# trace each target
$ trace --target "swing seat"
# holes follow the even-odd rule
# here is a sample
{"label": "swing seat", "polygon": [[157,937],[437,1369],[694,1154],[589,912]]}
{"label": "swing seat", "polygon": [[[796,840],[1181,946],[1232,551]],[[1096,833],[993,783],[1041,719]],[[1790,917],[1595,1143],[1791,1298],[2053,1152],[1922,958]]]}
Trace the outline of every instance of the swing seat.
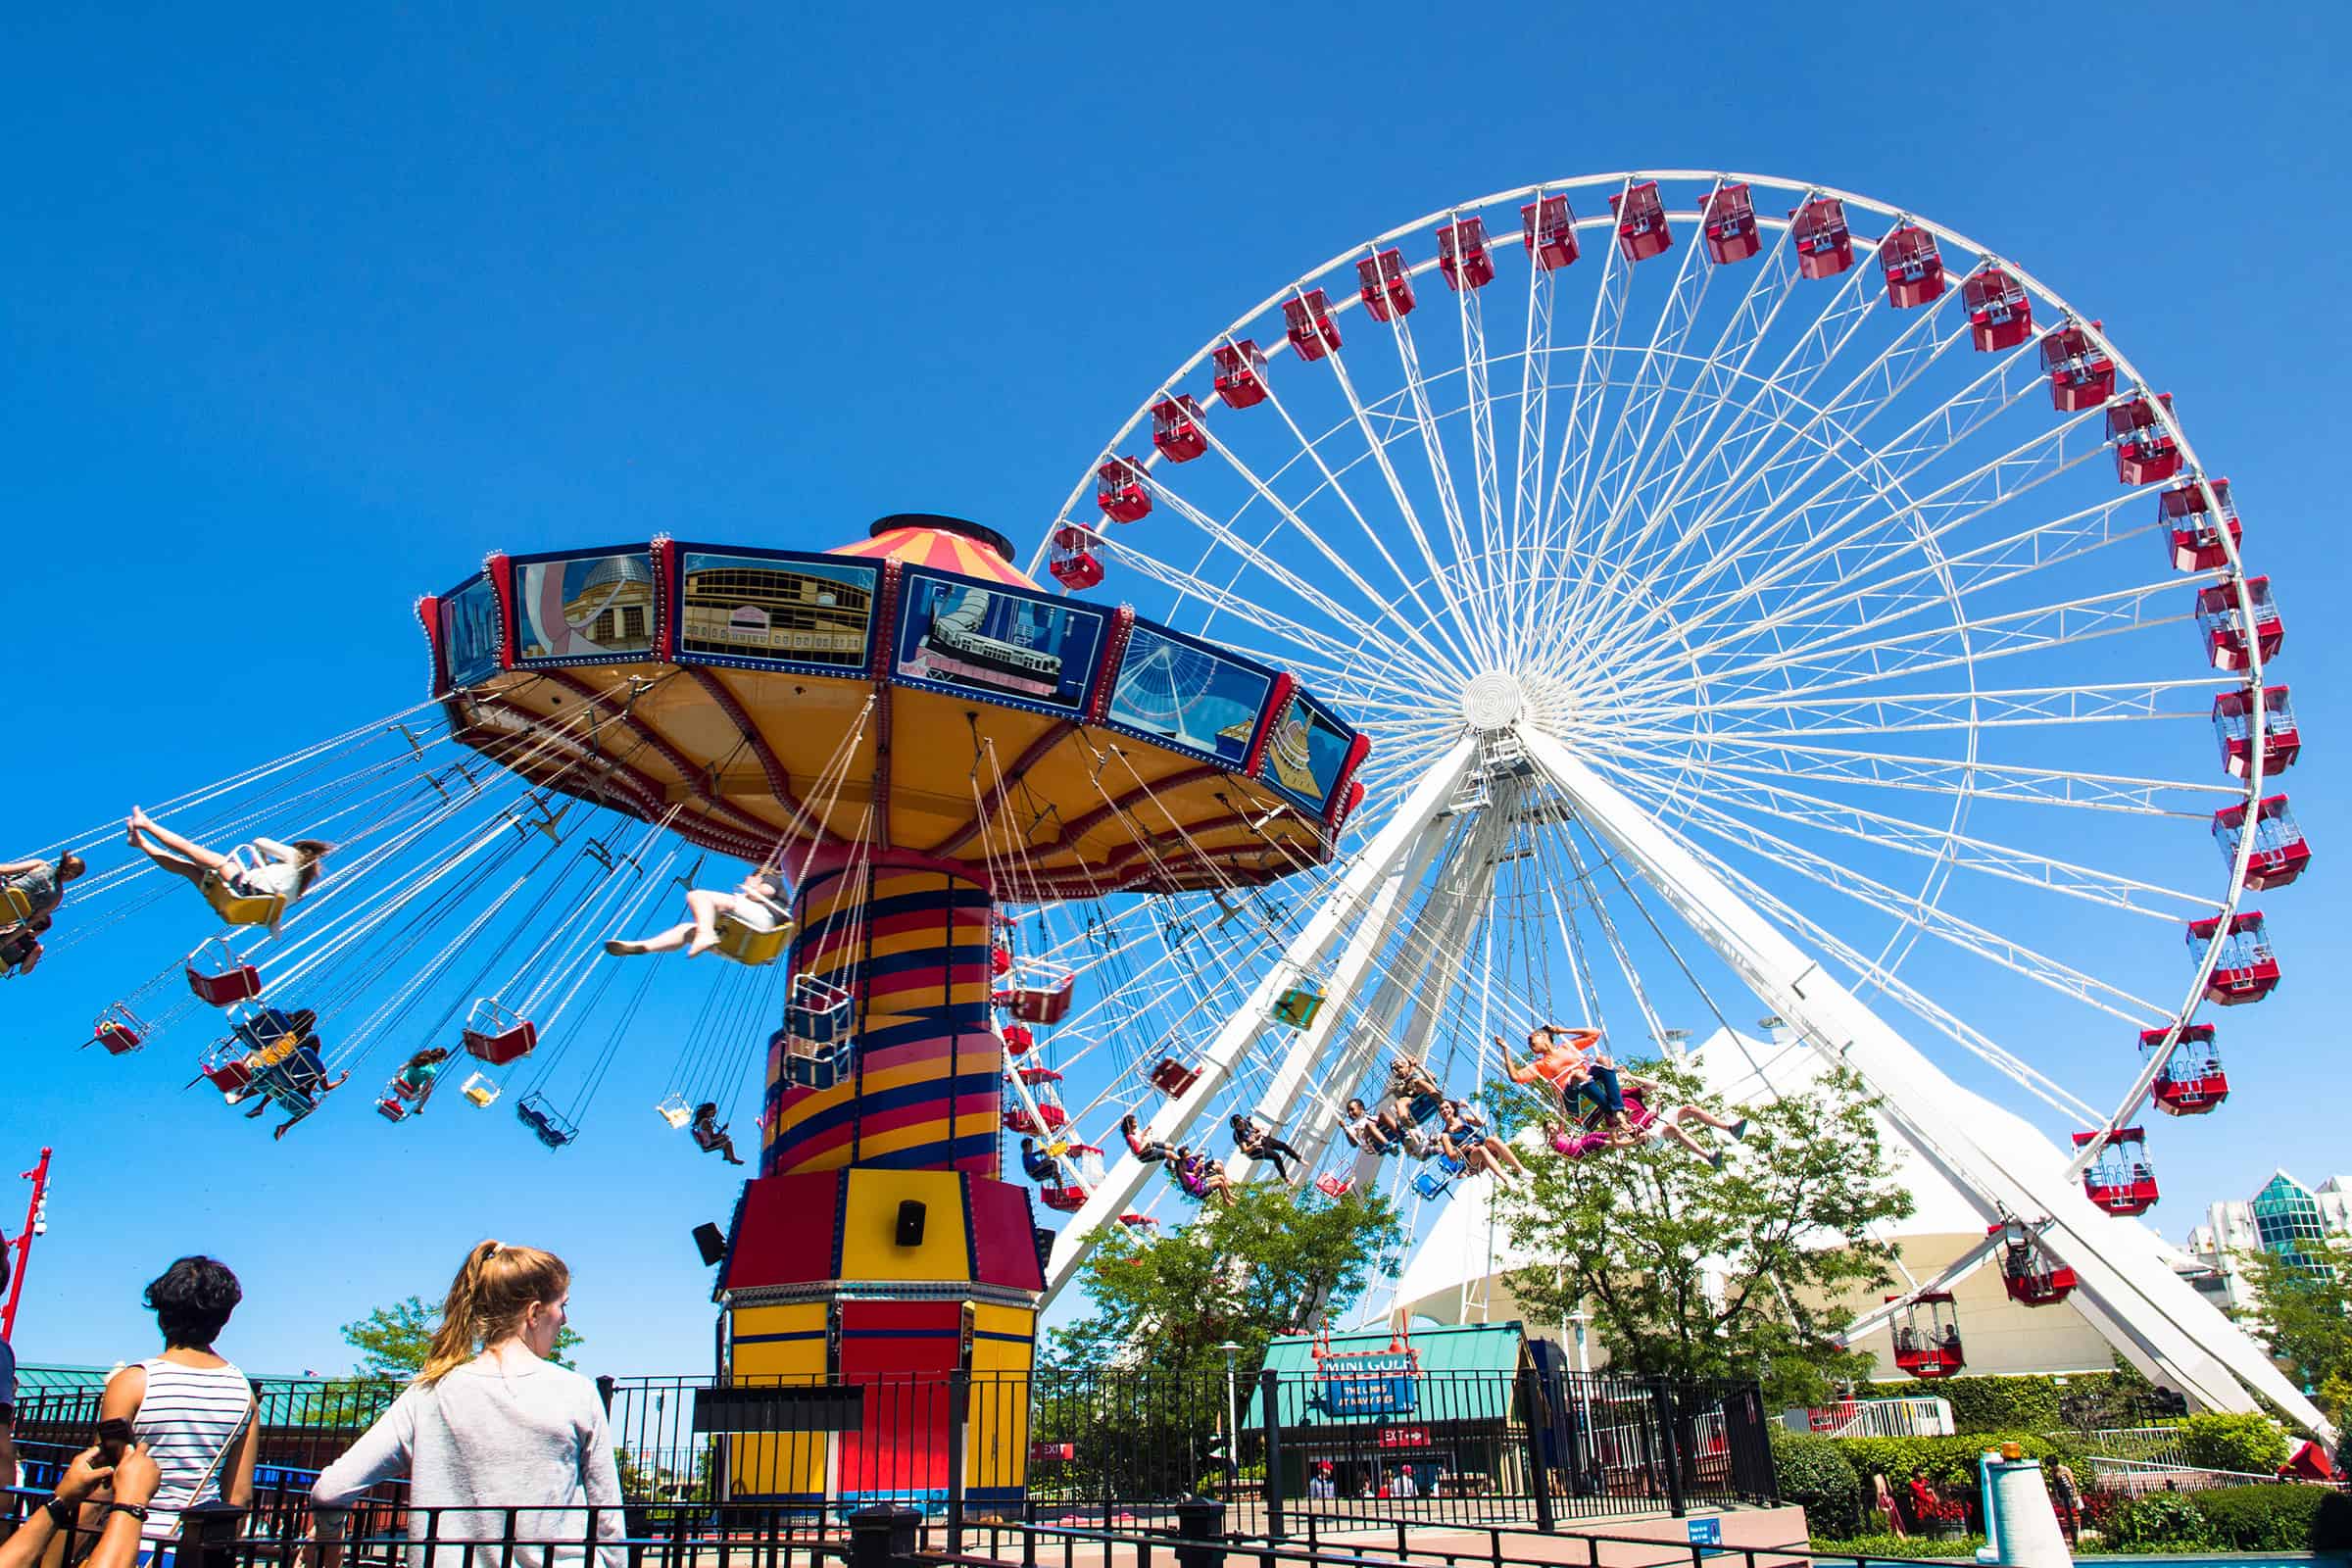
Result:
{"label": "swing seat", "polygon": [[477,1001],[463,1032],[464,1047],[469,1054],[492,1065],[503,1066],[531,1054],[536,1045],[536,1029],[533,1023],[516,1015],[490,998]]}
{"label": "swing seat", "polygon": [[1425,1093],[1409,1101],[1408,1109],[1416,1124],[1425,1123],[1437,1115],[1441,1107],[1441,1096]]}
{"label": "swing seat", "polygon": [[467,1078],[462,1087],[461,1094],[477,1108],[487,1108],[499,1099],[502,1091],[499,1085],[482,1072],[476,1071]]}
{"label": "swing seat", "polygon": [[773,929],[762,931],[743,923],[727,913],[720,913],[714,923],[718,954],[743,964],[756,967],[771,964],[781,956],[793,930],[791,921],[780,921]]}
{"label": "swing seat", "polygon": [[1328,1173],[1317,1178],[1314,1184],[1316,1190],[1328,1198],[1337,1199],[1346,1195],[1352,1189],[1352,1180]]}
{"label": "swing seat", "polygon": [[1025,1024],[1012,1023],[1004,1026],[1000,1033],[1005,1055],[1017,1057],[1025,1054],[1034,1048],[1036,1042],[1033,1030]]}
{"label": "swing seat", "polygon": [[[199,1060],[200,1071],[211,1084],[224,1095],[240,1097],[250,1085],[252,1076],[249,1054],[243,1052],[236,1041],[223,1040],[213,1044]],[[225,1054],[231,1050],[238,1050],[239,1054],[232,1058]]]}
{"label": "swing seat", "polygon": [[148,1027],[122,1004],[117,1004],[99,1016],[93,1025],[93,1040],[113,1055],[124,1055],[140,1049]]}
{"label": "swing seat", "polygon": [[[222,921],[230,926],[268,926],[275,923],[284,913],[285,900],[276,894],[249,894],[237,887],[222,870],[207,872],[200,885],[201,894]],[[228,857],[231,869],[257,870],[261,863],[259,856],[250,846],[240,845]]]}
{"label": "swing seat", "polygon": [[1295,987],[1282,992],[1268,1013],[1271,1021],[1296,1030],[1303,1030],[1310,1027],[1325,1001],[1320,990],[1310,987]]}
{"label": "swing seat", "polygon": [[1061,1212],[1074,1212],[1082,1207],[1088,1195],[1085,1189],[1075,1186],[1049,1185],[1039,1188],[1038,1195],[1040,1201],[1049,1208]]}
{"label": "swing seat", "polygon": [[1434,1162],[1443,1171],[1448,1179],[1466,1174],[1467,1166],[1466,1161],[1442,1153],[1437,1155]]}
{"label": "swing seat", "polygon": [[405,1120],[411,1112],[409,1106],[396,1097],[388,1094],[376,1103],[377,1112],[388,1120],[397,1123]]}
{"label": "swing seat", "polygon": [[854,996],[849,990],[808,974],[795,977],[785,1016],[785,1033],[815,1046],[831,1045],[846,1036],[851,1026]]}
{"label": "swing seat", "polygon": [[1154,1088],[1171,1097],[1180,1097],[1190,1089],[1198,1079],[1198,1072],[1171,1057],[1163,1057],[1152,1070],[1150,1080]]}
{"label": "swing seat", "polygon": [[786,1083],[796,1087],[814,1090],[831,1089],[850,1075],[855,1065],[855,1045],[849,1041],[818,1042],[800,1037],[788,1027],[771,1036],[771,1052],[781,1057]]}
{"label": "swing seat", "polygon": [[1131,1211],[1120,1215],[1120,1222],[1131,1228],[1149,1230],[1157,1228],[1158,1220],[1154,1217],[1144,1213]]}
{"label": "swing seat", "polygon": [[263,987],[257,966],[240,961],[224,938],[215,937],[200,945],[185,960],[185,976],[192,993],[210,1005],[226,1006],[258,999]]}
{"label": "swing seat", "polygon": [[516,1116],[542,1144],[551,1150],[558,1150],[573,1142],[577,1135],[576,1127],[548,1104],[543,1096],[535,1093],[525,1096],[515,1106]]}
{"label": "swing seat", "polygon": [[1072,1000],[1075,972],[1063,966],[1032,962],[1018,966],[1011,977],[1014,983],[991,997],[995,1004],[1006,1008],[1017,1022],[1051,1027],[1067,1015]]}
{"label": "swing seat", "polygon": [[692,1113],[683,1097],[674,1095],[659,1102],[655,1107],[659,1115],[671,1130],[684,1130],[692,1120]]}
{"label": "swing seat", "polygon": [[1413,1178],[1412,1188],[1419,1197],[1426,1200],[1435,1200],[1446,1191],[1446,1182],[1434,1173],[1424,1172]]}
{"label": "swing seat", "polygon": [[13,883],[0,883],[0,905],[12,918],[10,923],[29,921],[35,913],[29,896]]}

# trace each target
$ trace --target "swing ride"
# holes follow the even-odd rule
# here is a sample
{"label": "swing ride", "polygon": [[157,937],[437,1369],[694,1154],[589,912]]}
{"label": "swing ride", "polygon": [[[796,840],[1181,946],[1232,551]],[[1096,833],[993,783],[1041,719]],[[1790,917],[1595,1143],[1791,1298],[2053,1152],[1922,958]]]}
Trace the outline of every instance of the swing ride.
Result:
{"label": "swing ride", "polygon": [[[1132,1111],[1147,1145],[1177,1146],[1240,1115],[1289,1142],[1300,1195],[1389,1194],[1416,1236],[1484,1180],[1432,1137],[1382,1153],[1337,1136],[1350,1095],[1374,1103],[1397,1059],[1463,1102],[1501,1073],[1486,1040],[1557,1017],[1606,1029],[1620,1058],[1666,1054],[1744,989],[1814,1051],[1863,1075],[1895,1134],[1977,1209],[1984,1245],[1856,1321],[1913,1327],[1920,1376],[1961,1364],[1949,1287],[1991,1262],[2025,1304],[2083,1303],[2125,1355],[2209,1407],[2319,1413],[2171,1270],[2134,1213],[2157,1200],[2139,1111],[2211,1112],[2228,1086],[2203,1005],[2259,1003],[2284,973],[2247,889],[2287,889],[2312,856],[2273,779],[2299,758],[2274,579],[2246,573],[2238,492],[2206,473],[2174,407],[2104,331],[2014,262],[1944,226],[1858,195],[1764,177],[1665,172],[1587,176],[1477,198],[1376,235],[1275,290],[1160,380],[1090,461],[1021,569],[1003,536],[959,519],[907,514],[830,553],[678,542],[508,557],[421,603],[432,687],[421,705],[158,808],[221,844],[300,829],[338,843],[328,877],[289,906],[222,908],[202,947],[109,1004],[92,1041],[133,1054],[218,1011],[202,1066],[221,1092],[333,1116],[332,1074],[441,1044],[465,1077],[453,1115],[495,1106],[561,1157],[679,972],[704,989],[656,1111],[703,1147],[755,1083],[760,1150],[719,1270],[734,1371],[865,1373],[1026,1364],[1034,1315],[1111,1225],[1148,1233],[1186,1200],[1184,1176],[1102,1136]],[[687,889],[714,904],[708,963],[607,959],[604,944],[665,924]],[[74,885],[64,947],[168,895],[122,863]],[[1068,1214],[1040,1268],[1029,1190],[999,1180],[1004,1139],[1018,1130],[1054,1164],[1038,1205]],[[2137,1042],[2140,1069],[2096,1104],[2060,1082],[2046,1046],[2062,1038],[2101,1060]],[[763,923],[727,902],[737,860],[775,881],[786,912]],[[787,1457],[754,1489],[798,1495],[818,1483]],[[1019,1462],[992,1458],[969,1494],[1020,1486]],[[2048,1125],[1966,1113],[2010,1093]],[[1417,1087],[1398,1113],[1427,1127],[1440,1096]]]}

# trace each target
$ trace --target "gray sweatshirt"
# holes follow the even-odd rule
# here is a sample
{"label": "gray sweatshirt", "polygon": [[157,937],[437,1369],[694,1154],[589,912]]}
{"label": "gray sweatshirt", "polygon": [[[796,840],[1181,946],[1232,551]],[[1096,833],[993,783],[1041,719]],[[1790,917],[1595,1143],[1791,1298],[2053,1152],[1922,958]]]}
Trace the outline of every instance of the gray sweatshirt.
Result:
{"label": "gray sweatshirt", "polygon": [[[321,1474],[314,1490],[314,1506],[324,1511],[347,1508],[373,1484],[406,1475],[413,1506],[460,1510],[433,1516],[435,1541],[495,1542],[504,1539],[510,1508],[517,1541],[585,1544],[594,1507],[596,1540],[616,1544],[625,1538],[619,1483],[605,1412],[591,1380],[512,1348],[501,1362],[477,1361],[457,1367],[435,1385],[410,1387],[351,1448]],[[415,1568],[497,1568],[499,1548],[436,1551],[429,1566],[423,1544],[426,1515],[411,1516]],[[584,1544],[565,1549],[514,1552],[514,1568],[556,1568],[586,1563]],[[599,1568],[618,1568],[624,1553],[616,1544],[598,1550]]]}

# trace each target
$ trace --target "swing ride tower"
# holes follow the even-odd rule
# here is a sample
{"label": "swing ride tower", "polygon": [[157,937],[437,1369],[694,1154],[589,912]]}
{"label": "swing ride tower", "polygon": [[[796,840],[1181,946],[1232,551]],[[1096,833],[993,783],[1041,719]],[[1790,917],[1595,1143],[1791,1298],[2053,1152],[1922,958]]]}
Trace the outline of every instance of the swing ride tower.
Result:
{"label": "swing ride tower", "polygon": [[839,1431],[740,1432],[727,1440],[725,1486],[737,1499],[838,1500],[942,1490],[956,1473],[970,1503],[1017,1499],[1025,1483],[1026,1409],[1018,1396],[972,1398],[959,1467],[951,1449],[950,1374],[1013,1389],[1029,1367],[1045,1259],[1030,1188],[1004,1179],[999,1153],[1007,1132],[1031,1133],[1063,1175],[1044,1196],[1083,1194],[1081,1164],[1039,1042],[1069,1004],[1070,970],[1035,960],[1001,906],[1255,886],[1330,861],[1369,742],[1285,673],[1114,611],[1049,595],[1010,564],[1010,546],[991,529],[948,516],[884,517],[865,540],[827,554],[684,544],[492,559],[475,578],[418,604],[452,735],[538,789],[627,811],[708,850],[771,869],[792,897],[793,926],[782,942],[729,935],[721,953],[741,963],[786,962],[786,1006],[768,1042],[758,1174],[744,1185],[718,1268],[722,1381],[829,1389],[857,1413],[787,1418]]}

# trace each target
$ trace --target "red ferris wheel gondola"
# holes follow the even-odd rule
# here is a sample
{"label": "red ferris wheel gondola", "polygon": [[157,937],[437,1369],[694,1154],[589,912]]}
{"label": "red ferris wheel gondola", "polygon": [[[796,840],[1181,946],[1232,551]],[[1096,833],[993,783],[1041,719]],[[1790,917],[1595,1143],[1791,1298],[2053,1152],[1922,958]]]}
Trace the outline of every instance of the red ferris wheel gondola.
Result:
{"label": "red ferris wheel gondola", "polygon": [[1853,262],[1851,233],[1841,201],[1834,197],[1816,197],[1805,202],[1791,217],[1789,231],[1798,253],[1799,272],[1808,279],[1824,279],[1845,271]]}
{"label": "red ferris wheel gondola", "polygon": [[2180,461],[2179,446],[2159,420],[2156,404],[2170,411],[2171,393],[2159,393],[2153,403],[2146,397],[2136,397],[2109,406],[2106,416],[2107,433],[2113,442],[2118,479],[2126,485],[2137,486],[2169,480],[2179,471]]}
{"label": "red ferris wheel gondola", "polygon": [[1637,263],[1662,254],[1673,246],[1673,239],[1657,181],[1649,180],[1631,185],[1625,192],[1610,196],[1611,213],[1616,219],[1619,248],[1627,261]]}
{"label": "red ferris wheel gondola", "polygon": [[[2216,1108],[2229,1095],[2229,1085],[2212,1025],[2191,1023],[2181,1026],[2151,1088],[2152,1101],[2161,1112],[2176,1116],[2204,1114]],[[2164,1048],[2169,1029],[2160,1028],[2141,1032],[2139,1040],[2142,1060]]]}
{"label": "red ferris wheel gondola", "polygon": [[2079,1283],[2075,1269],[2057,1262],[2024,1221],[2012,1219],[1987,1228],[1986,1236],[2002,1238],[2000,1265],[2005,1290],[2010,1298],[2030,1307],[2061,1303]]}
{"label": "red ferris wheel gondola", "polygon": [[[2194,611],[2202,631],[2208,657],[2214,667],[2228,672],[2247,668],[2250,662],[2245,628],[2239,616],[2237,583],[2227,580],[2199,590]],[[2253,608],[2255,645],[2266,662],[2276,656],[2283,644],[2283,623],[2267,575],[2245,579],[2244,586]]]}
{"label": "red ferris wheel gondola", "polygon": [[1357,262],[1361,298],[1372,319],[1387,322],[1409,314],[1415,307],[1416,300],[1410,277],[1399,248],[1391,246]]}
{"label": "red ferris wheel gondola", "polygon": [[2032,331],[2033,322],[2031,301],[2020,279],[1996,265],[1989,265],[1966,279],[1963,285],[1963,303],[1970,320],[1973,346],[1983,352],[2004,351],[2022,344]]}
{"label": "red ferris wheel gondola", "polygon": [[1495,276],[1494,262],[1490,252],[1483,219],[1468,216],[1439,228],[1436,233],[1440,270],[1455,292],[1483,287]]}
{"label": "red ferris wheel gondola", "polygon": [[2225,477],[2210,481],[2222,513],[2219,521],[2208,512],[2202,486],[2192,477],[2160,493],[2159,518],[2166,531],[2170,562],[2179,570],[2216,570],[2227,566],[2230,558],[2221,536],[2225,526],[2231,546],[2242,541],[2242,528],[2230,493],[2230,481]]}
{"label": "red ferris wheel gondola", "polygon": [[[2113,357],[2082,326],[2071,321],[2047,333],[2040,342],[2042,366],[2049,374],[2052,405],[2060,413],[2075,413],[2096,408],[2108,402],[2114,395],[2117,373]],[[2092,331],[2102,323],[2092,321]]]}
{"label": "red ferris wheel gondola", "polygon": [[1748,260],[1760,253],[1763,240],[1755,220],[1751,187],[1745,182],[1733,182],[1720,185],[1704,199],[1700,212],[1703,239],[1711,259],[1719,265]]}
{"label": "red ferris wheel gondola", "polygon": [[[2254,845],[2248,858],[2244,885],[2261,892],[2287,886],[2297,879],[2309,864],[2312,851],[2288,809],[2285,794],[2266,798],[2253,808]],[[2227,862],[2233,866],[2249,815],[2249,804],[2241,802],[2214,813],[2212,831]]]}
{"label": "red ferris wheel gondola", "polygon": [[[2253,754],[2251,711],[2258,698],[2250,685],[2237,691],[2217,694],[2212,705],[2211,717],[2227,772],[2241,779],[2249,774]],[[2266,777],[2284,771],[2296,761],[2300,748],[2299,726],[2289,702],[2289,688],[2283,684],[2263,688],[2259,698],[2263,712],[2262,771]]]}
{"label": "red ferris wheel gondola", "polygon": [[1152,440],[1155,448],[1169,463],[1183,463],[1199,457],[1208,449],[1202,427],[1202,410],[1197,399],[1188,394],[1160,400],[1152,408],[1153,427]]}
{"label": "red ferris wheel gondola", "polygon": [[2140,1215],[2156,1204],[2160,1196],[2155,1174],[2144,1148],[2144,1131],[2136,1126],[2102,1133],[2088,1132],[2073,1135],[2077,1149],[2099,1144],[2097,1154],[2082,1176],[2085,1195],[2097,1206],[2109,1214],[2125,1217]]}
{"label": "red ferris wheel gondola", "polygon": [[[1948,1291],[1924,1292],[1902,1302],[1892,1333],[1895,1366],[1916,1378],[1931,1381],[1954,1376],[1966,1365],[1954,1299]],[[1927,1320],[1923,1327],[1919,1314],[1922,1307],[1927,1308]],[[1891,1294],[1885,1298],[1890,1301],[1902,1299]]]}
{"label": "red ferris wheel gondola", "polygon": [[[2230,918],[2223,951],[2207,980],[2206,997],[2219,1005],[2236,1005],[2260,1001],[2274,991],[2281,978],[2280,966],[2267,938],[2266,922],[2260,910],[2238,912]],[[2186,940],[2191,954],[2200,957],[2222,928],[2222,917],[2218,915],[2188,923]]]}
{"label": "red ferris wheel gondola", "polygon": [[1939,297],[1945,290],[1944,269],[1939,249],[1933,232],[1905,223],[1891,231],[1881,244],[1879,254],[1889,305],[1899,309],[1918,308]]}
{"label": "red ferris wheel gondola", "polygon": [[1581,249],[1575,227],[1575,219],[1568,197],[1562,194],[1541,196],[1538,201],[1521,206],[1523,245],[1541,270],[1547,271],[1571,265],[1579,259]]}

